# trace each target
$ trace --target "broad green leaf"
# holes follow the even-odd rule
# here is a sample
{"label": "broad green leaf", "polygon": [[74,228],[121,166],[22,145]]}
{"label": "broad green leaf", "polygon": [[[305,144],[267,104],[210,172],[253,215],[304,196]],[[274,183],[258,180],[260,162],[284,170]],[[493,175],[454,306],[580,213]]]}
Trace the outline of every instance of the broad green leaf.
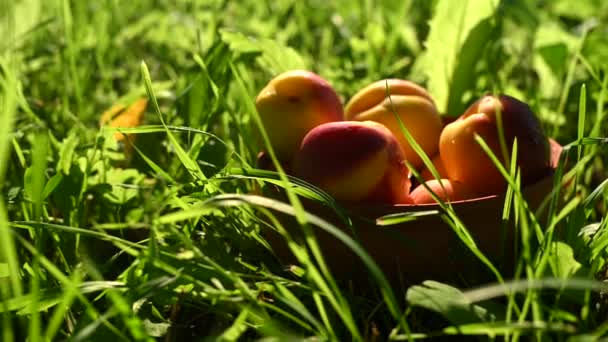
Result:
{"label": "broad green leaf", "polygon": [[463,292],[464,296],[472,303],[489,300],[518,293],[525,293],[531,290],[565,290],[592,291],[600,293],[608,290],[608,285],[603,282],[593,279],[572,277],[570,278],[552,278],[530,279],[512,280],[497,284],[490,284],[482,286],[469,290]]}
{"label": "broad green leaf", "polygon": [[248,37],[241,33],[224,30],[220,31],[222,40],[229,45],[232,50],[238,53],[245,54],[256,53],[260,55],[256,59],[259,64],[271,74],[275,75],[285,71],[296,69],[307,69],[309,65],[297,51],[290,47],[282,45],[274,40]]}
{"label": "broad green leaf", "polygon": [[561,278],[567,278],[572,276],[576,274],[583,267],[574,257],[574,253],[572,247],[562,242],[558,241],[552,244],[551,248],[553,252],[552,256],[549,260],[550,268],[553,274],[553,276]]}
{"label": "broad green leaf", "polygon": [[433,17],[430,22],[430,32],[425,43],[426,49],[420,66],[428,80],[428,89],[435,100],[440,112],[450,115],[459,115],[464,108],[463,95],[472,88],[475,82],[475,67],[494,31],[492,17],[500,0],[468,0],[462,1],[440,0],[436,3]]}
{"label": "broad green leaf", "polygon": [[172,324],[168,323],[155,323],[147,319],[144,319],[142,323],[145,330],[148,335],[154,337],[161,337],[165,336],[168,332]]}
{"label": "broad green leaf", "polygon": [[0,263],[0,278],[8,277],[10,273],[8,263]]}
{"label": "broad green leaf", "polygon": [[597,334],[590,334],[592,333],[578,335],[571,337],[566,341],[571,342],[594,342],[598,341],[603,334],[602,333],[605,328],[603,329],[599,329],[601,332]]}
{"label": "broad green leaf", "polygon": [[[535,34],[534,41],[534,48],[540,52],[541,56],[554,72],[561,73],[565,71],[568,63],[568,55],[576,48],[578,40],[576,36],[566,30],[566,28],[558,22],[553,20],[546,20],[538,29]],[[546,48],[546,53],[542,50]]]}
{"label": "broad green leaf", "polygon": [[79,137],[74,129],[67,138],[62,141],[61,146],[59,153],[59,160],[57,163],[57,169],[65,175],[69,175],[70,170],[72,163],[74,152],[79,143]]}
{"label": "broad green leaf", "polygon": [[[540,79],[540,84],[539,91],[542,98],[550,98],[558,95],[562,85],[563,78],[568,66],[570,56],[576,47],[577,41],[576,37],[564,29],[558,22],[547,20],[537,29],[534,40],[534,48],[536,52],[533,59],[533,65]],[[556,121],[552,118],[546,118],[549,120]],[[563,113],[557,113],[558,116]]]}
{"label": "broad green leaf", "polygon": [[[42,2],[35,0],[23,0],[19,1],[15,1],[13,9],[15,13],[5,12],[0,14],[0,22],[3,23],[8,20],[7,16],[13,16],[19,19],[14,21],[15,27],[13,28],[14,32],[7,31],[7,25],[0,25],[0,37],[8,37],[11,33],[15,36],[17,42],[22,42],[25,35],[39,25],[40,21],[40,16],[42,8]],[[11,40],[7,39],[3,39],[0,43],[0,51],[6,48],[15,48],[7,45]]]}
{"label": "broad green leaf", "polygon": [[[125,169],[113,168],[108,170],[107,170],[105,175],[107,184],[111,185],[110,191],[104,193],[103,196],[108,200],[116,204],[124,204],[136,197],[140,192],[139,188],[142,181],[144,180],[145,176],[134,169]],[[92,186],[96,184],[104,184],[99,182],[99,176],[89,178],[89,182]]]}
{"label": "broad green leaf", "polygon": [[[20,315],[32,313],[30,305],[36,296],[37,297],[39,306],[36,309],[40,311],[46,310],[60,302],[62,297],[64,294],[64,290],[60,288],[48,288],[34,295],[30,293],[19,296],[16,296],[6,301],[6,307],[0,306],[0,312],[11,311],[17,311]],[[126,287],[124,283],[116,281],[91,281],[89,282],[84,282],[78,285],[79,290],[81,294],[85,294],[99,292],[111,289],[118,289],[122,290]]]}
{"label": "broad green leaf", "polygon": [[[605,30],[598,29],[591,32],[588,37],[585,45],[583,48],[583,54],[588,60],[591,65],[599,69],[603,65],[608,58],[608,35],[606,35]],[[608,6],[608,1],[604,3]]]}
{"label": "broad green leaf", "polygon": [[593,17],[599,14],[608,12],[608,2],[601,0],[588,0],[577,2],[574,7],[571,0],[552,0],[551,4],[553,11],[557,14],[564,17],[577,20],[581,20]]}
{"label": "broad green leaf", "polygon": [[469,301],[460,290],[451,286],[435,281],[426,281],[421,285],[416,285],[409,288],[406,295],[407,301],[412,305],[419,306],[438,313],[443,316],[453,324],[463,324],[494,321],[494,316],[484,308]]}

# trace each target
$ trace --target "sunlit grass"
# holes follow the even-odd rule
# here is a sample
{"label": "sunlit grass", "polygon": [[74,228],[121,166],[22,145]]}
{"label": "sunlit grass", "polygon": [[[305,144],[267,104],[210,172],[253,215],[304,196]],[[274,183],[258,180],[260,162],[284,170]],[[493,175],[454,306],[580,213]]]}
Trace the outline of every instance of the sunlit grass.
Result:
{"label": "sunlit grass", "polygon": [[[498,1],[496,10],[476,0],[468,0],[466,12],[449,0],[374,1],[178,1],[98,2],[22,0],[0,2],[0,218],[0,334],[2,341],[117,340],[257,339],[269,336],[281,340],[315,337],[321,340],[412,340],[454,335],[517,340],[606,336],[605,261],[608,248],[605,114],[608,97],[608,71],[602,63],[608,44],[603,3],[582,1],[580,8],[565,11],[561,0],[538,7],[531,1]],[[385,229],[438,215],[455,236],[485,283],[463,279],[398,286],[362,246],[354,213],[321,190],[286,173],[275,157],[254,106],[255,95],[272,76],[290,68],[309,68],[328,80],[345,101],[361,87],[387,77],[408,78],[441,93],[443,115],[454,115],[484,93],[506,92],[531,104],[549,135],[565,147],[554,175],[554,190],[537,213],[526,203],[515,161],[519,147],[492,157],[509,184],[500,216],[503,227],[486,227],[498,233],[515,226],[517,258],[513,269],[503,269],[480,251],[476,238],[448,202],[426,211],[367,218]],[[128,103],[142,96],[150,101],[142,126],[134,128],[98,127],[101,114],[117,103]],[[318,234],[324,234],[353,251],[353,265],[370,280],[364,285],[338,277]],[[264,234],[269,230],[281,236],[296,263],[281,264]],[[278,172],[255,169],[257,151],[267,150]],[[334,222],[307,207],[312,201],[338,217]],[[455,29],[448,13],[454,5],[461,24]],[[132,142],[115,142],[115,131],[133,136]],[[422,156],[428,167],[433,156]],[[413,142],[405,126],[402,133]],[[491,154],[483,140],[477,142]]]}

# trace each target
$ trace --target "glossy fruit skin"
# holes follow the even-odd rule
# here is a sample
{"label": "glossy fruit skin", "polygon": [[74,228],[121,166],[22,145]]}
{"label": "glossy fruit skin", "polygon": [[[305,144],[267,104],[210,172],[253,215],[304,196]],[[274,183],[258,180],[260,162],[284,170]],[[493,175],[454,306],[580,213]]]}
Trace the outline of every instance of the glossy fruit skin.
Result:
{"label": "glossy fruit skin", "polygon": [[293,165],[294,175],[319,187],[338,200],[350,202],[383,203],[391,204],[402,203],[410,203],[409,192],[411,184],[409,178],[409,171],[403,162],[405,158],[395,138],[387,128],[375,122],[344,121],[323,124],[310,131],[305,137],[295,157]]}
{"label": "glossy fruit skin", "polygon": [[[476,194],[469,189],[466,184],[444,179],[439,180],[433,179],[426,182],[426,184],[443,202],[457,201],[475,198]],[[431,194],[423,185],[419,185],[411,192],[410,196],[415,204],[429,204],[436,203]]]}
{"label": "glossy fruit skin", "polygon": [[[378,81],[360,90],[347,104],[345,108],[345,116],[347,120],[365,121],[369,120],[378,122],[390,129],[397,139],[408,161],[417,169],[421,169],[423,165],[422,160],[410,145],[401,129],[397,115],[412,136],[429,157],[437,154],[439,137],[443,126],[439,113],[431,97],[425,89],[415,83],[398,79],[390,79]],[[390,97],[387,96],[387,84]]]}
{"label": "glossy fruit skin", "polygon": [[400,79],[386,79],[384,80],[377,81],[363,88],[354,95],[345,106],[345,115],[346,119],[351,119],[357,114],[368,110],[384,100],[387,96],[387,87],[391,95],[400,95],[417,96],[422,97],[434,104],[433,100],[429,93],[421,86],[413,82]]}
{"label": "glossy fruit skin", "polygon": [[260,92],[256,98],[256,108],[278,158],[282,160],[291,160],[303,137],[313,128],[324,123],[343,120],[343,108],[341,100],[330,84],[318,75],[312,72],[304,70],[292,70],[281,74],[272,79]]}
{"label": "glossy fruit skin", "polygon": [[447,125],[440,136],[440,154],[449,179],[467,184],[476,192],[482,195],[498,194],[506,189],[507,183],[491,160],[475,140],[476,133],[482,138],[508,170],[500,145],[496,113],[500,110],[504,129],[504,135],[508,153],[510,158],[513,142],[517,137],[518,147],[517,165],[521,169],[523,185],[535,182],[546,174],[550,167],[550,152],[548,140],[544,134],[540,123],[527,104],[507,95],[492,96],[488,95],[483,97],[469,107],[459,119]]}

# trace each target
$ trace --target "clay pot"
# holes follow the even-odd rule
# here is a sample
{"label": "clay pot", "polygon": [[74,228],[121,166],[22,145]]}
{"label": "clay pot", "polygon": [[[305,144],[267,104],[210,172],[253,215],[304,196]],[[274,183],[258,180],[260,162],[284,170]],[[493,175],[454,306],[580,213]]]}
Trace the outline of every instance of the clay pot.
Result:
{"label": "clay pot", "polygon": [[[430,279],[447,281],[465,279],[468,284],[481,277],[491,278],[491,274],[464,244],[449,225],[438,215],[421,216],[413,221],[387,226],[378,226],[375,219],[390,214],[436,210],[441,213],[442,209],[436,204],[415,205],[411,204],[389,205],[367,204],[342,204],[353,222],[353,229],[349,228],[334,211],[314,201],[303,201],[306,210],[334,224],[355,237],[380,267],[391,281],[408,284]],[[504,195],[494,195],[473,199],[451,202],[455,212],[465,225],[480,250],[490,259],[503,275],[507,276],[512,272],[515,258],[515,246],[519,236],[514,230],[513,222],[502,223],[501,219],[504,203]],[[357,281],[370,278],[360,259],[344,244],[332,236],[318,228],[314,227],[316,236],[326,260],[336,278]],[[551,139],[552,151],[552,166],[547,171],[544,177],[521,190],[531,209],[537,209],[552,190],[554,174],[562,147]],[[283,263],[287,264],[296,262],[283,238],[273,230],[267,229],[264,234],[276,254]],[[292,217],[279,216],[285,226],[294,236],[300,234],[301,229]]]}

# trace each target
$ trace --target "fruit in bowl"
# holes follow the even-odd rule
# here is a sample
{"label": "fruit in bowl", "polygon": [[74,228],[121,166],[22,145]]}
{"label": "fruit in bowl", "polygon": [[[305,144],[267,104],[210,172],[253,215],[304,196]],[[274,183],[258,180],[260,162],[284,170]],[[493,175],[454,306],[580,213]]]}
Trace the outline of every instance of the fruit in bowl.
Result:
{"label": "fruit in bowl", "polygon": [[[373,203],[369,201],[341,204],[356,228],[356,239],[395,285],[414,284],[430,279],[452,282],[456,279],[465,279],[469,281],[485,274],[487,278],[481,278],[481,282],[492,280],[492,275],[459,238],[434,202],[421,200],[424,194],[416,187],[410,194],[409,203],[399,204]],[[510,275],[517,258],[514,247],[517,238],[514,220],[509,220],[506,225],[501,215],[505,200],[504,193],[485,196],[472,195],[467,199],[449,194],[459,192],[444,182],[453,209],[470,234],[479,250],[498,267],[503,275]],[[370,275],[362,271],[362,264],[350,248],[338,241],[336,237],[320,229],[316,235],[330,268],[336,277],[357,283],[366,281]],[[540,180],[522,187],[522,194],[532,211],[538,209],[553,188],[553,173],[561,152],[561,146],[552,140],[551,166]],[[343,229],[346,233],[350,233],[342,217],[332,209],[313,200],[304,200],[306,210]],[[297,262],[284,240],[276,231],[269,229],[263,232],[281,262],[288,264]],[[380,228],[378,218],[403,213],[413,214],[417,218]],[[301,234],[300,226],[292,216],[282,215],[281,221],[291,234]],[[437,181],[430,187],[441,196]],[[456,182],[449,181],[452,187]],[[544,220],[542,214],[538,220]]]}
{"label": "fruit in bowl", "polygon": [[[356,238],[389,278],[397,284],[417,282],[428,279],[452,279],[477,275],[481,268],[479,262],[455,233],[426,187],[420,185],[411,191],[410,172],[403,163],[407,157],[396,136],[402,136],[401,131],[393,133],[389,122],[379,120],[365,121],[363,113],[371,113],[382,119],[382,115],[394,115],[386,110],[385,82],[354,97],[346,108],[346,119],[357,120],[325,123],[313,128],[303,139],[291,165],[291,174],[323,189],[340,202],[356,231]],[[428,171],[421,168],[426,184],[441,200],[452,202],[451,206],[474,240],[476,245],[495,265],[508,272],[516,259],[514,221],[504,221],[501,215],[504,205],[506,183],[474,138],[479,133],[498,157],[503,158],[498,139],[497,111],[501,112],[507,151],[516,137],[518,141],[518,165],[522,172],[522,194],[532,210],[537,209],[552,189],[554,171],[561,149],[559,145],[545,137],[536,118],[526,104],[509,96],[485,97],[474,104],[458,119],[446,125],[442,134],[435,133],[435,128],[425,131],[429,126],[416,126],[416,118],[433,117],[434,106],[423,90],[396,81],[396,88],[409,94],[391,96],[396,109],[415,103],[422,104],[417,108],[433,108],[421,115],[405,114],[401,117],[414,118],[411,126],[404,122],[413,135],[423,131],[419,143],[433,134],[438,148],[425,150],[440,174],[441,180],[434,179]],[[316,236],[333,272],[341,278],[352,280],[365,280],[367,276],[353,251],[345,245],[337,242],[335,236],[320,230]],[[330,208],[315,201],[303,199],[306,210],[341,228],[346,228],[342,217]],[[275,253],[284,262],[296,262],[282,237],[271,229],[264,232]],[[406,220],[379,230],[380,218],[404,213],[416,216],[416,220]],[[282,223],[294,236],[301,233],[300,226],[292,216],[281,216]],[[273,187],[271,196],[282,196]],[[398,106],[400,96],[407,105]],[[263,155],[259,160],[260,165],[264,164]]]}
{"label": "fruit in bowl", "polygon": [[312,129],[304,138],[299,149],[296,153],[293,165],[293,172],[295,176],[321,188],[338,200],[348,202],[361,202],[395,204],[400,203],[411,203],[409,196],[410,185],[409,172],[404,163],[405,156],[400,148],[397,140],[388,128],[378,123],[371,121],[343,121],[323,124]]}
{"label": "fruit in bowl", "polygon": [[281,74],[272,79],[260,92],[256,99],[256,108],[270,140],[279,160],[289,161],[296,152],[303,137],[313,128],[324,123],[343,120],[343,108],[340,98],[330,84],[318,75],[312,72],[303,70],[292,70]]}
{"label": "fruit in bowl", "polygon": [[[376,82],[362,89],[352,97],[345,107],[345,118],[349,120],[364,121],[369,120],[378,122],[390,129],[397,139],[408,161],[417,169],[423,166],[422,160],[408,142],[395,115],[399,117],[408,131],[429,157],[434,156],[438,150],[439,138],[443,125],[439,114],[431,97],[425,89],[412,82],[399,79],[389,79]],[[387,90],[391,97],[387,96]]]}
{"label": "fruit in bowl", "polygon": [[[435,180],[437,179],[432,179],[425,182],[426,186],[434,193],[436,194],[441,201],[446,202],[465,200],[477,197],[476,194],[471,191],[466,184],[445,179]],[[410,196],[414,204],[426,204],[437,203],[427,188],[421,184],[414,189],[411,193]]]}
{"label": "fruit in bowl", "polygon": [[450,180],[466,184],[474,192],[480,195],[490,195],[503,193],[507,186],[507,182],[486,153],[475,139],[475,135],[479,135],[505,167],[509,169],[501,149],[499,137],[498,115],[500,111],[508,158],[510,158],[513,143],[516,137],[518,142],[517,165],[521,171],[522,185],[531,184],[547,174],[550,168],[551,154],[548,140],[544,134],[540,123],[528,105],[512,97],[505,95],[493,96],[489,95],[483,97],[468,108],[460,118],[445,126],[440,136],[439,147],[441,157],[447,176]]}

